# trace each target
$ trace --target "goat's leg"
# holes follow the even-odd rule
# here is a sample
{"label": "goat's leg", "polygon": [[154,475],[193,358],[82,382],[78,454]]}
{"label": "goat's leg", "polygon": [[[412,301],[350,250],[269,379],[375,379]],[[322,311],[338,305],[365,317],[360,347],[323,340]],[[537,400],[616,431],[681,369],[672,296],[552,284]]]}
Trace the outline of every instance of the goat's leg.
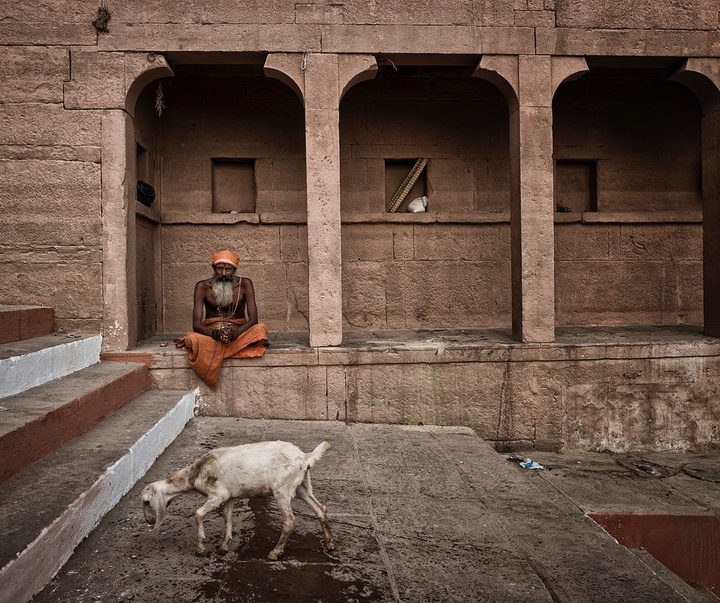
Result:
{"label": "goat's leg", "polygon": [[325,545],[328,550],[332,550],[335,548],[332,534],[327,516],[327,509],[314,497],[308,474],[306,474],[306,478],[304,482],[300,484],[296,492],[297,496],[307,504],[319,519],[324,535]]}
{"label": "goat's leg", "polygon": [[283,519],[283,528],[279,539],[274,549],[269,553],[268,558],[273,561],[278,559],[283,552],[287,543],[289,536],[293,529],[295,520],[291,505],[291,498],[284,493],[275,491],[274,495]]}
{"label": "goat's leg", "polygon": [[228,552],[229,548],[229,544],[232,538],[232,530],[233,512],[234,500],[232,498],[225,502],[222,510],[225,523],[225,534],[219,548],[222,552]]}
{"label": "goat's leg", "polygon": [[196,553],[198,555],[204,555],[206,551],[204,544],[205,539],[205,535],[203,519],[209,512],[217,508],[224,503],[228,499],[217,497],[212,497],[207,500],[204,505],[197,509],[195,513],[195,517],[197,526],[197,535],[198,537]]}

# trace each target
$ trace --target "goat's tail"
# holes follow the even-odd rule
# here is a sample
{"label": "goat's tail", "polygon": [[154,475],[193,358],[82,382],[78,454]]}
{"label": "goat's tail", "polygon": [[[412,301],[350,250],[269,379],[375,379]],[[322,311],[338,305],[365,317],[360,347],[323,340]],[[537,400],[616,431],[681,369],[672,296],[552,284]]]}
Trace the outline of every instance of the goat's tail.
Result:
{"label": "goat's tail", "polygon": [[306,454],[306,459],[307,467],[309,468],[313,467],[316,462],[321,459],[325,452],[331,448],[331,444],[327,441],[323,441],[311,452]]}

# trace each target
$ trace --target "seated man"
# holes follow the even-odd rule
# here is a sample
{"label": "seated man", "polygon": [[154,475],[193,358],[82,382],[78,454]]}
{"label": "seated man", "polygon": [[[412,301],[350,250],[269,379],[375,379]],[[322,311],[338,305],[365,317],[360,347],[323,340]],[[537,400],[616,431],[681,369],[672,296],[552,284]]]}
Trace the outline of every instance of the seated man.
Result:
{"label": "seated man", "polygon": [[193,313],[193,331],[175,341],[176,347],[187,350],[190,363],[199,376],[212,388],[216,388],[222,359],[229,357],[238,358],[257,357],[263,355],[268,344],[266,325],[259,323],[252,281],[248,278],[235,276],[240,256],[230,251],[220,251],[212,256],[213,277],[199,281],[195,287]]}

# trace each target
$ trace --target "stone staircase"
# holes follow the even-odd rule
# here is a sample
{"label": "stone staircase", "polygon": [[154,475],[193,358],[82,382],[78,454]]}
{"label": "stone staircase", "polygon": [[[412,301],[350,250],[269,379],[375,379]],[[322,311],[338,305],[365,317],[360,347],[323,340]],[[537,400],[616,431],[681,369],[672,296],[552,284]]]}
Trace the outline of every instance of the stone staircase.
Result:
{"label": "stone staircase", "polygon": [[134,362],[109,362],[100,360],[101,336],[78,336],[52,333],[52,309],[46,308],[0,305],[0,603],[23,603],[39,592],[63,565],[75,548],[142,476],[193,416],[197,392],[152,389],[147,364]]}

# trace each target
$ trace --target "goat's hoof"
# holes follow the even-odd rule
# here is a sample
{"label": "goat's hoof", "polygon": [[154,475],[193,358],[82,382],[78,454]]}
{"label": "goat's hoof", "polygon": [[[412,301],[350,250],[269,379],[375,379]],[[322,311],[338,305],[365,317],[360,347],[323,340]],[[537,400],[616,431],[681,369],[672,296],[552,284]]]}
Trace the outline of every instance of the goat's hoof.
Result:
{"label": "goat's hoof", "polygon": [[196,548],[195,554],[198,556],[204,556],[206,553],[206,549],[204,548],[198,548],[197,550]]}
{"label": "goat's hoof", "polygon": [[282,553],[274,550],[269,553],[268,558],[271,561],[277,561],[280,556],[281,554]]}
{"label": "goat's hoof", "polygon": [[329,551],[331,551],[335,549],[335,545],[333,541],[328,541],[330,542],[326,542],[326,549]]}
{"label": "goat's hoof", "polygon": [[229,545],[227,544],[220,544],[218,548],[218,552],[221,554],[227,554],[229,551]]}

